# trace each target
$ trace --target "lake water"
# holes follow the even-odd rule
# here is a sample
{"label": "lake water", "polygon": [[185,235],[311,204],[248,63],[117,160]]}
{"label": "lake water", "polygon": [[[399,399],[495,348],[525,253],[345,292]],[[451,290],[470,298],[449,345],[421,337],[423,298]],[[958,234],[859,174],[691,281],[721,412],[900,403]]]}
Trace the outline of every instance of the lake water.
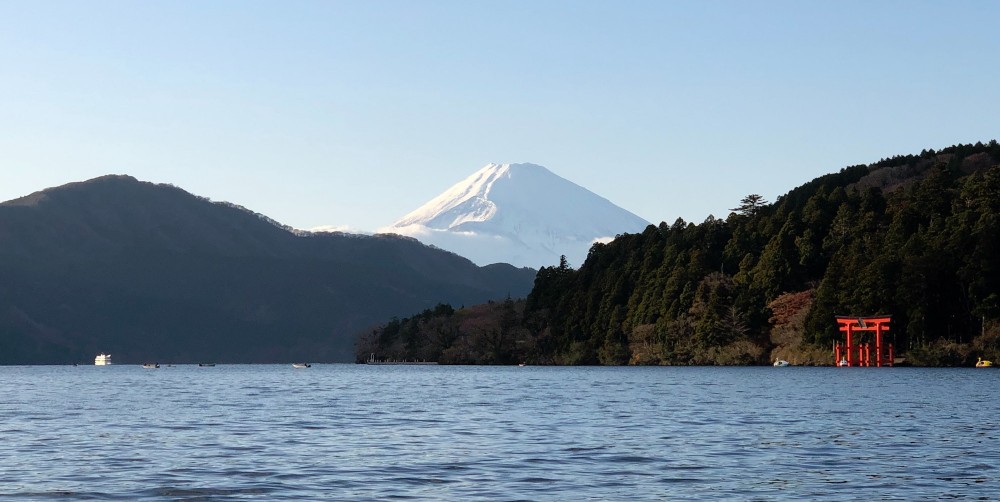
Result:
{"label": "lake water", "polygon": [[6,499],[319,500],[835,500],[995,499],[1000,496],[1000,411],[997,404],[1000,371],[988,369],[734,368],[587,368],[319,365],[304,370],[285,365],[172,366],[153,369],[122,365],[106,367],[0,367],[0,498]]}

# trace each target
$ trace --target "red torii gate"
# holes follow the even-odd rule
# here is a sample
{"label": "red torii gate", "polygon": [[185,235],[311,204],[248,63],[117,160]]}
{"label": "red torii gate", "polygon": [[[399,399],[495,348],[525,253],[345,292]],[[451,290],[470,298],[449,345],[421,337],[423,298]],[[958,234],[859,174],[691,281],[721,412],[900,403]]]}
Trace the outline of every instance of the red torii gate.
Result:
{"label": "red torii gate", "polygon": [[[890,315],[884,316],[862,317],[836,316],[840,331],[846,333],[846,344],[835,343],[835,364],[839,366],[893,366],[894,356],[892,344],[883,345],[883,333],[889,331]],[[874,365],[871,356],[871,343],[862,343],[854,344],[854,332],[875,332],[875,356]]]}

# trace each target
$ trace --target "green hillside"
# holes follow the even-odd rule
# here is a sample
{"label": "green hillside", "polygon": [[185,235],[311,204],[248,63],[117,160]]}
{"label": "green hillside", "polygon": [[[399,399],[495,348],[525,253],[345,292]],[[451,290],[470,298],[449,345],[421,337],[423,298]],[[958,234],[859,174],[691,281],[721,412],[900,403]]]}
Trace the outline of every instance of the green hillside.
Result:
{"label": "green hillside", "polygon": [[[583,265],[574,270],[564,263],[539,270],[533,290],[516,314],[519,334],[489,358],[480,357],[486,348],[470,353],[470,361],[572,364],[764,364],[778,357],[800,364],[831,364],[832,344],[837,337],[835,315],[893,315],[890,340],[907,363],[927,365],[968,365],[981,355],[997,358],[1000,309],[1000,146],[995,142],[960,145],[848,167],[795,188],[772,203],[754,194],[733,203],[735,209],[724,219],[710,217],[698,224],[680,220],[649,227],[640,234],[621,235],[611,243],[594,245]],[[378,330],[366,339],[369,352],[392,346],[393,338]],[[499,319],[479,321],[476,333],[503,332]],[[458,332],[456,340],[474,334]]]}

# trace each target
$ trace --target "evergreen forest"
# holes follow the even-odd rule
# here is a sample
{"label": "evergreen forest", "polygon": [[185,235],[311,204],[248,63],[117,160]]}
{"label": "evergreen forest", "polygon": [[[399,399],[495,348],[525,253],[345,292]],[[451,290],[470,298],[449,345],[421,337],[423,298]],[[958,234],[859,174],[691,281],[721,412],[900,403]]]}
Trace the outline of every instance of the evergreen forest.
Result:
{"label": "evergreen forest", "polygon": [[435,360],[444,363],[606,365],[762,365],[779,358],[797,364],[832,365],[833,343],[841,338],[834,316],[892,315],[890,336],[899,364],[954,366],[974,364],[978,357],[1000,359],[1000,146],[995,140],[882,159],[874,164],[851,166],[807,182],[771,202],[754,193],[737,202],[725,220],[710,216],[699,224],[678,220],[647,227],[642,233],[621,235],[607,244],[594,244],[585,262],[575,269],[567,261],[540,269],[527,299],[509,299],[457,310],[445,304],[405,319],[394,319],[359,338],[356,357]]}

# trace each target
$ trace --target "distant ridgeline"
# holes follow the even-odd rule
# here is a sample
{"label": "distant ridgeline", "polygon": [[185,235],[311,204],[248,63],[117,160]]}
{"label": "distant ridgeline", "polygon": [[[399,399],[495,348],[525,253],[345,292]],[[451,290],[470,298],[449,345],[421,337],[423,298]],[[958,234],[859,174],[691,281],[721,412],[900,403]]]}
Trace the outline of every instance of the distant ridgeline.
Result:
{"label": "distant ridgeline", "polygon": [[92,363],[97,353],[111,353],[116,363],[163,362],[228,362],[351,361],[356,334],[390,317],[430,307],[438,303],[472,304],[513,295],[521,298],[529,292],[536,271],[502,264],[480,267],[457,255],[422,245],[413,239],[390,236],[363,236],[344,234],[297,234],[270,219],[233,204],[212,202],[168,185],[156,185],[125,176],[109,176],[46,190],[0,205],[0,364]]}
{"label": "distant ridgeline", "polygon": [[396,320],[369,334],[359,343],[358,356],[431,359],[454,363],[619,364],[761,364],[780,357],[795,364],[831,364],[832,345],[838,336],[835,315],[892,314],[890,340],[908,363],[920,365],[972,365],[978,356],[1000,360],[1000,147],[995,140],[986,144],[958,145],[846,168],[810,181],[769,204],[757,195],[747,196],[725,220],[710,217],[699,225],[679,220],[650,227],[640,234],[626,234],[607,244],[596,244],[578,271],[565,265],[541,268],[527,301],[496,302],[457,311],[443,305],[408,319]]}

